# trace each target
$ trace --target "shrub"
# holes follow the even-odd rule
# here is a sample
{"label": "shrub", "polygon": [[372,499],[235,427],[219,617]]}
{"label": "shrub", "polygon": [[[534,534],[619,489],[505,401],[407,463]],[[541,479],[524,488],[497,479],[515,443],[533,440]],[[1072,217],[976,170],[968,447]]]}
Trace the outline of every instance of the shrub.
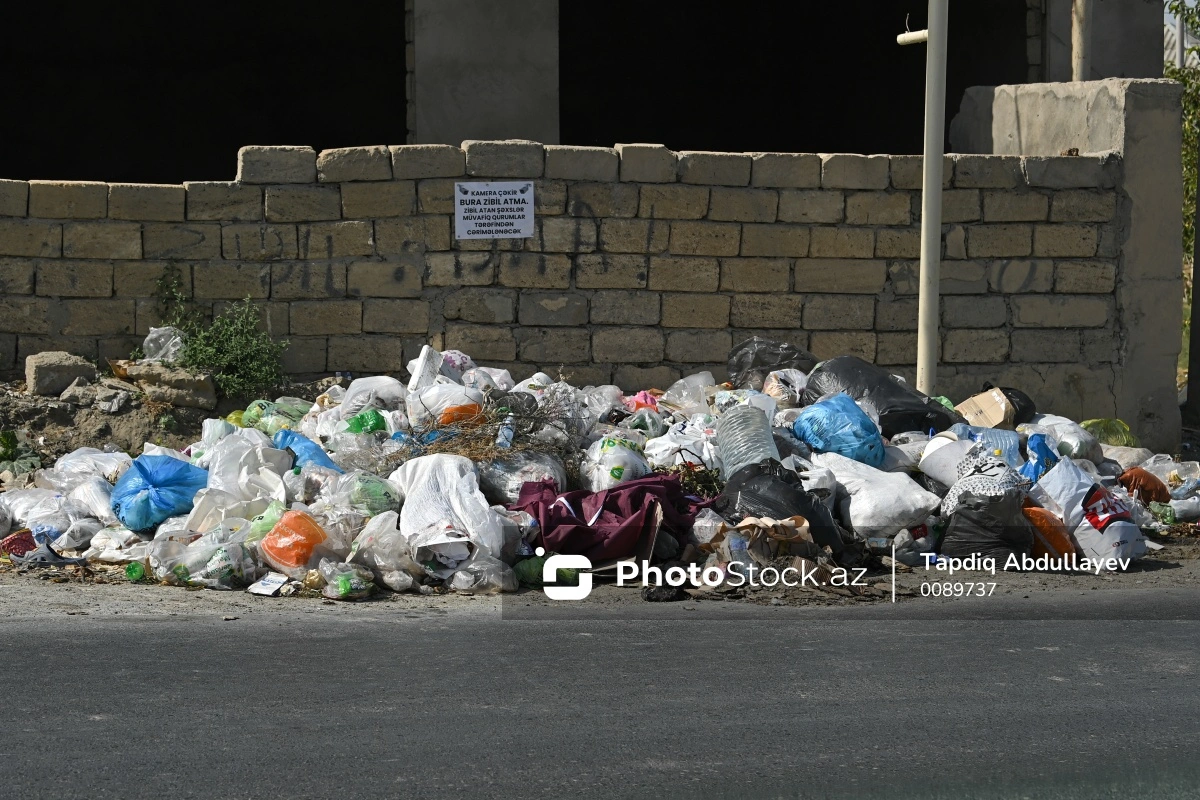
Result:
{"label": "shrub", "polygon": [[184,343],[178,362],[181,367],[212,374],[218,390],[225,397],[250,399],[263,396],[281,385],[284,377],[281,356],[289,343],[273,340],[268,333],[260,329],[261,312],[248,298],[235,304],[207,324],[191,319],[178,326],[184,332]]}

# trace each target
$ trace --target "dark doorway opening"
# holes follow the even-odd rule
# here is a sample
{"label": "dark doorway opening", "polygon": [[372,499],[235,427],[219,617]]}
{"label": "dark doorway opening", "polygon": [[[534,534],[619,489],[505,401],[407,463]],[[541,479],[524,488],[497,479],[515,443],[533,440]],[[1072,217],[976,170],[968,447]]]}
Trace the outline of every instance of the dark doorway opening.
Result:
{"label": "dark doorway opening", "polygon": [[406,134],[403,2],[364,2],[339,11],[328,4],[301,0],[287,4],[239,3],[18,3],[6,8],[0,50],[0,70],[6,76],[4,98],[5,123],[0,130],[0,178],[177,183],[186,180],[232,180],[239,146],[250,144],[301,144],[320,148],[405,142]]}
{"label": "dark doorway opening", "polygon": [[[610,146],[617,142],[655,142],[680,150],[893,153],[920,153],[923,137],[925,45],[901,47],[894,40],[906,24],[914,31],[925,27],[927,3],[922,0],[861,0],[838,3],[704,0],[608,0],[604,3],[560,2],[561,140],[567,144]],[[975,0],[950,5],[947,75],[947,123],[952,118],[967,87],[1026,81],[1026,5],[1024,0]]]}

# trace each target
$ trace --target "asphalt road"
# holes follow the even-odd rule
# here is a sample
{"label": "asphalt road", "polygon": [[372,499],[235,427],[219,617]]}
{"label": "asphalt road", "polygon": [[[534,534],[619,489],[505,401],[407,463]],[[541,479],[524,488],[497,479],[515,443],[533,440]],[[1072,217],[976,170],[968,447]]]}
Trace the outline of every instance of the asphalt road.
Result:
{"label": "asphalt road", "polygon": [[383,604],[346,613],[248,613],[226,622],[217,615],[112,617],[32,616],[0,622],[0,658],[9,691],[0,711],[4,796],[27,798],[541,796],[1007,798],[1196,797],[1200,791],[1200,622],[1200,590],[1127,594],[1119,605],[1138,609],[1129,619],[1113,619],[1091,598],[1046,597],[1041,620],[1015,599],[990,605],[992,619],[929,618],[929,609],[896,613],[738,606],[729,617],[672,604],[646,620],[574,612],[565,618],[518,621],[466,610],[404,609]]}

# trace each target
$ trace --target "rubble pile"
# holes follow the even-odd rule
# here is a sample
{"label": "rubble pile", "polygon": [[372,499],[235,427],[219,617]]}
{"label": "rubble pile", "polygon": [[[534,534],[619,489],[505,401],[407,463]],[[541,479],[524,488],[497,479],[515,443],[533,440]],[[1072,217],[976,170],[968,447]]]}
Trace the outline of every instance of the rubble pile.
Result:
{"label": "rubble pile", "polygon": [[[516,381],[507,371],[478,365],[465,353],[426,348],[408,366],[409,380],[375,375],[333,385],[313,400],[287,396],[257,400],[225,417],[205,419],[200,439],[181,451],[147,442],[136,457],[111,446],[78,448],[42,470],[11,434],[0,435],[0,460],[11,473],[32,473],[26,485],[0,494],[0,558],[20,567],[122,564],[129,579],[274,594],[302,587],[341,600],[361,599],[376,591],[496,593],[555,579],[545,560],[553,554],[584,556],[597,572],[622,562],[702,570],[709,586],[784,564],[819,574],[875,564],[884,556],[914,567],[942,558],[987,557],[1022,568],[1121,570],[1156,546],[1145,533],[1200,519],[1200,465],[1144,450],[1121,420],[1076,421],[1040,411],[1020,389],[988,386],[958,403],[921,394],[899,377],[850,355],[824,361],[791,345],[753,337],[732,349],[727,384],[702,371],[665,388],[625,394],[615,386],[578,386],[540,372]],[[27,365],[29,391],[103,405],[137,394],[153,401],[213,410],[217,403],[211,380],[181,372],[162,362],[117,364],[118,379],[98,380],[94,367],[64,354],[38,354]],[[155,340],[145,349],[169,352],[176,342]],[[572,580],[574,570],[557,570],[557,580]]]}

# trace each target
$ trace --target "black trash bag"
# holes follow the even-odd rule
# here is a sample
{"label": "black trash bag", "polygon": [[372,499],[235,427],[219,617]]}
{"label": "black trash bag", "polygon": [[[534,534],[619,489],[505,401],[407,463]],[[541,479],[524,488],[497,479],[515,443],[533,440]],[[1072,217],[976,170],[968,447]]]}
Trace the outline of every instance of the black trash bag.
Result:
{"label": "black trash bag", "polygon": [[949,487],[924,473],[919,472],[910,474],[910,476],[921,488],[944,499],[949,492]]}
{"label": "black trash bag", "polygon": [[1014,553],[1020,556],[1029,554],[1034,538],[1033,526],[1022,512],[1024,493],[1017,489],[1011,489],[998,496],[984,496],[967,493],[960,496],[958,507],[951,515],[939,549],[940,554],[951,557],[966,557],[973,554],[995,558],[998,567],[1003,567],[1004,562]]}
{"label": "black trash bag", "polygon": [[960,415],[897,379],[883,369],[854,356],[839,356],[823,363],[809,375],[803,399],[804,405],[810,405],[827,394],[844,392],[857,402],[873,407],[878,414],[881,431],[886,438],[904,432],[934,430],[938,432],[946,430],[956,423],[965,422]]}
{"label": "black trash bag", "polygon": [[1033,400],[1021,390],[1009,387],[997,387],[990,382],[985,382],[981,391],[987,391],[993,388],[999,388],[1014,408],[1014,425],[1030,422],[1037,412],[1036,406]]}
{"label": "black trash bag", "polygon": [[812,459],[812,450],[806,443],[795,435],[791,428],[772,427],[772,436],[780,455],[781,461],[793,455],[805,460]]}
{"label": "black trash bag", "polygon": [[784,369],[796,369],[808,374],[818,363],[816,355],[790,344],[753,336],[731,348],[728,359],[728,372],[734,388],[761,391],[766,377],[772,371]]}
{"label": "black trash bag", "polygon": [[766,517],[774,519],[784,519],[796,515],[803,516],[808,523],[813,540],[818,546],[829,547],[835,561],[842,566],[852,566],[860,562],[865,554],[865,545],[837,525],[828,509],[817,494],[805,490],[798,476],[778,462],[769,459],[739,469],[727,482],[725,488],[713,503],[713,509],[731,524],[736,524],[746,517]]}

